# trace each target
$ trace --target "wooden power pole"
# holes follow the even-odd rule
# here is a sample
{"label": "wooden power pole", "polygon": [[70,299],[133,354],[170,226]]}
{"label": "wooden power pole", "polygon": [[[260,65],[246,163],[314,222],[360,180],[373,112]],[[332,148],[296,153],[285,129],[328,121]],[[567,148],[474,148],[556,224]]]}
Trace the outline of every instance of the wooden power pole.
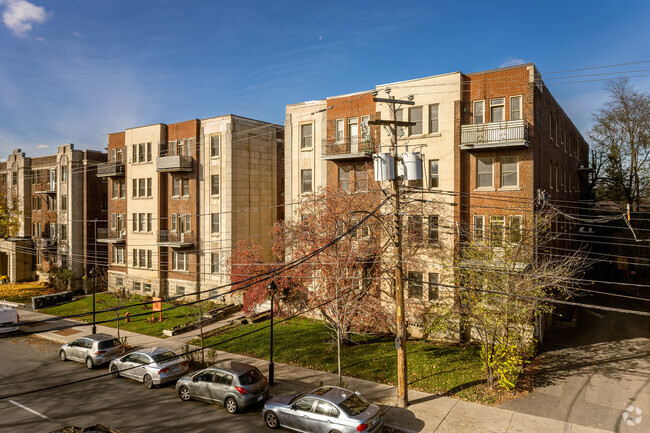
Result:
{"label": "wooden power pole", "polygon": [[408,376],[406,342],[406,330],[404,284],[402,261],[402,240],[401,207],[399,183],[397,172],[398,152],[397,154],[398,127],[407,127],[415,124],[414,122],[398,121],[396,117],[396,104],[414,105],[414,101],[406,101],[393,99],[374,98],[374,101],[388,103],[392,112],[392,120],[380,120],[370,121],[369,124],[389,126],[391,135],[391,153],[393,157],[393,169],[394,177],[391,181],[394,204],[392,239],[395,249],[394,260],[395,298],[396,308],[396,345],[398,361],[397,365],[398,387],[398,405],[403,408],[408,405]]}

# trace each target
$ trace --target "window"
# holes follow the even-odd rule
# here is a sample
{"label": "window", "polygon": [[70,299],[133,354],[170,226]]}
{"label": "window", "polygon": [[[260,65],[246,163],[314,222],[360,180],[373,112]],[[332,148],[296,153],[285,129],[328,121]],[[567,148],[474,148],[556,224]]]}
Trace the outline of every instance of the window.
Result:
{"label": "window", "polygon": [[409,109],[409,121],[416,124],[409,127],[409,135],[418,135],[423,133],[422,107],[414,107]]}
{"label": "window", "polygon": [[39,196],[34,196],[32,206],[33,210],[40,210],[41,208],[41,200]]}
{"label": "window", "polygon": [[553,165],[552,160],[549,167],[549,189],[552,190],[553,190]]}
{"label": "window", "polygon": [[[358,117],[353,117],[348,119],[348,139],[351,145],[352,146],[357,144],[358,142],[359,129],[358,124]],[[355,149],[351,149],[352,153],[357,151]]]}
{"label": "window", "polygon": [[338,185],[341,190],[350,192],[350,166],[338,166]]}
{"label": "window", "polygon": [[138,158],[139,162],[144,162],[146,161],[145,156],[145,145],[146,144],[142,143],[138,145],[138,150],[139,150],[138,154]]}
{"label": "window", "polygon": [[484,231],[485,217],[481,215],[475,215],[473,218],[473,236],[475,241],[483,241],[484,237]]}
{"label": "window", "polygon": [[138,231],[138,215],[137,213],[133,213],[132,216],[132,230],[135,231],[133,232]]}
{"label": "window", "polygon": [[301,170],[301,193],[310,193],[312,190],[312,170],[310,169],[303,169],[305,170]]}
{"label": "window", "polygon": [[429,132],[430,134],[439,132],[439,104],[433,104],[429,106]]}
{"label": "window", "polygon": [[132,263],[133,267],[138,267],[138,249],[133,249],[132,254]]}
{"label": "window", "polygon": [[185,295],[185,287],[181,286],[176,286],[175,296],[181,296]]}
{"label": "window", "polygon": [[140,213],[139,216],[139,231],[141,232],[145,232],[146,230],[146,214],[144,213]]}
{"label": "window", "polygon": [[515,97],[510,97],[510,120],[512,121],[517,120],[521,120],[522,118],[521,100],[521,96],[513,96]]}
{"label": "window", "polygon": [[146,145],[147,159],[145,159],[149,162],[153,161],[152,160],[152,143],[150,142],[149,141]]}
{"label": "window", "polygon": [[339,410],[329,403],[321,400],[317,400],[317,404],[314,410],[314,413],[324,416],[334,418],[338,418],[340,414]]}
{"label": "window", "polygon": [[133,285],[134,291],[139,292],[141,289],[141,283],[137,282],[134,282]]}
{"label": "window", "polygon": [[67,181],[68,179],[68,167],[66,166],[62,166],[61,169],[61,181]]}
{"label": "window", "polygon": [[124,264],[125,262],[125,248],[123,247],[118,247],[114,246],[113,249],[113,263],[120,264]]}
{"label": "window", "polygon": [[518,243],[522,241],[522,216],[509,216],[509,241],[513,243]]}
{"label": "window", "polygon": [[440,187],[439,182],[439,160],[430,160],[429,163],[429,168],[430,178],[429,187],[432,188],[438,188]]}
{"label": "window", "polygon": [[146,251],[142,249],[141,249],[138,251],[139,255],[139,267],[144,268],[146,265],[146,261],[145,254],[146,256]]}
{"label": "window", "polygon": [[311,148],[312,146],[312,124],[304,124],[306,125],[301,125],[300,130],[301,128],[301,149]]}
{"label": "window", "polygon": [[33,223],[32,234],[33,237],[41,237],[42,235],[42,227],[41,223]]}
{"label": "window", "polygon": [[220,271],[220,255],[217,251],[217,253],[211,253],[211,273],[219,273]]}
{"label": "window", "polygon": [[439,215],[430,215],[428,218],[429,228],[428,235],[428,239],[429,243],[434,244],[438,244],[439,240]]}
{"label": "window", "polygon": [[422,216],[418,215],[412,215],[408,217],[408,233],[412,240],[421,240],[423,235]]}
{"label": "window", "polygon": [[220,193],[220,182],[219,175],[212,175],[211,178],[211,194],[214,195],[219,195]]}
{"label": "window", "polygon": [[115,286],[119,288],[122,288],[124,285],[124,279],[120,277],[116,277],[115,282]]}
{"label": "window", "polygon": [[493,188],[493,159],[489,157],[485,158],[477,158],[477,188]]}
{"label": "window", "polygon": [[180,188],[181,178],[176,176],[172,177],[172,196],[179,196],[180,194]]}
{"label": "window", "polygon": [[475,101],[473,104],[473,116],[474,124],[483,124],[484,122],[484,101]]}
{"label": "window", "polygon": [[361,131],[362,140],[368,140],[370,139],[370,135],[369,124],[370,116],[362,116],[361,119],[360,129]]}
{"label": "window", "polygon": [[144,178],[140,179],[139,180],[139,197],[145,197],[146,195],[146,182]]}
{"label": "window", "polygon": [[172,254],[172,269],[179,271],[187,271],[189,267],[188,266],[188,253],[183,252],[179,252],[173,251]]}
{"label": "window", "polygon": [[67,195],[62,195],[61,198],[61,210],[65,211],[66,209],[67,211]]}
{"label": "window", "polygon": [[138,193],[138,184],[137,179],[132,179],[132,195],[134,198],[137,197]]}
{"label": "window", "polygon": [[358,165],[354,167],[354,175],[355,191],[367,191],[368,187],[368,173],[363,166]]}
{"label": "window", "polygon": [[216,234],[218,234],[220,230],[220,214],[216,213],[212,213],[211,216],[211,233]]}
{"label": "window", "polygon": [[344,131],[344,119],[340,119],[336,120],[336,141],[338,142],[342,142],[345,140]]}
{"label": "window", "polygon": [[149,283],[144,283],[143,285],[143,289],[144,293],[151,293],[152,291],[151,284]]}
{"label": "window", "polygon": [[152,215],[151,213],[147,213],[147,227],[146,231],[148,232],[152,232]]}
{"label": "window", "polygon": [[61,240],[67,240],[67,225],[63,224],[61,226]]}
{"label": "window", "polygon": [[518,157],[514,156],[510,156],[506,157],[501,157],[501,187],[518,187]]}
{"label": "window", "polygon": [[152,250],[147,250],[147,268],[152,268]]}
{"label": "window", "polygon": [[412,299],[422,299],[423,277],[422,272],[408,272],[408,297]]}
{"label": "window", "polygon": [[152,197],[152,178],[147,178],[146,181],[147,186],[146,189],[147,189],[146,194],[147,197]]}
{"label": "window", "polygon": [[496,99],[490,99],[490,122],[500,122],[504,121],[504,110],[505,98],[498,98]]}
{"label": "window", "polygon": [[493,247],[502,247],[505,235],[505,216],[490,216],[490,241]]}
{"label": "window", "polygon": [[177,215],[174,213],[172,213],[170,218],[171,222],[171,231],[175,232],[176,230]]}
{"label": "window", "polygon": [[428,299],[430,302],[439,300],[439,273],[429,273],[428,278],[429,282],[428,283],[429,286],[428,291]]}
{"label": "window", "polygon": [[214,135],[210,137],[210,141],[211,157],[219,157],[220,155],[220,136],[218,135]]}
{"label": "window", "polygon": [[[403,109],[399,109],[395,111],[395,118],[396,120],[401,121],[403,120]],[[398,137],[402,137],[404,134],[404,127],[399,126],[398,128],[397,126],[397,133]]]}

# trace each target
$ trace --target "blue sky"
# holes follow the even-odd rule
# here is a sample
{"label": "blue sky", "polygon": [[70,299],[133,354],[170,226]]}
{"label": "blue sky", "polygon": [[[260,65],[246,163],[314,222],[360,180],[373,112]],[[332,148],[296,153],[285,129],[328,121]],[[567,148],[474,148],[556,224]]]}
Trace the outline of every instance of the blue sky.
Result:
{"label": "blue sky", "polygon": [[[0,0],[0,158],[4,158],[15,148],[21,148],[30,156],[52,154],[59,145],[72,142],[77,148],[104,149],[107,133],[153,123],[170,123],[231,113],[282,124],[287,104],[369,89],[374,85],[455,71],[474,72],[522,62],[535,61],[556,99],[584,133],[590,126],[592,113],[605,101],[604,83],[552,84],[609,77],[601,76],[549,80],[554,77],[650,69],[650,63],[557,74],[550,72],[650,60],[650,2],[636,1],[612,2],[555,1],[525,2],[347,1],[270,1],[64,0]],[[650,76],[631,79],[636,88],[650,92]],[[649,70],[626,75],[650,75]]]}

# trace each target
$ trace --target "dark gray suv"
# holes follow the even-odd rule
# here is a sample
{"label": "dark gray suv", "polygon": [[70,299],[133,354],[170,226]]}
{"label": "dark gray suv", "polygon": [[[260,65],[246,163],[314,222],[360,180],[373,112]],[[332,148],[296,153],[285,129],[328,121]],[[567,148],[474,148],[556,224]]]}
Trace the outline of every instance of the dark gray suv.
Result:
{"label": "dark gray suv", "polygon": [[109,334],[93,334],[79,338],[69,343],[64,344],[60,347],[59,356],[62,361],[73,360],[85,363],[89,369],[111,361],[115,357],[123,353],[124,349],[120,340]]}
{"label": "dark gray suv", "polygon": [[234,414],[243,408],[262,401],[268,397],[269,389],[267,379],[256,367],[243,363],[233,361],[216,365],[178,379],[176,386],[179,396],[184,402],[193,399],[224,405],[227,411]]}

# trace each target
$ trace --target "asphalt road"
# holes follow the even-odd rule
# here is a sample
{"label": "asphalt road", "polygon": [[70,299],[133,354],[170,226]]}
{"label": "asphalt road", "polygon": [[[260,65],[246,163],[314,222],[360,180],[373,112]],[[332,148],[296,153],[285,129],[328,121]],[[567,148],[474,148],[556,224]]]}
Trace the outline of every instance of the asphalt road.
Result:
{"label": "asphalt road", "polygon": [[[106,367],[89,370],[81,363],[60,361],[57,356],[59,345],[33,336],[16,335],[0,338],[0,433],[48,432],[69,425],[84,427],[100,423],[116,429],[124,433],[157,431],[162,432],[246,432],[273,431],[265,426],[261,416],[261,406],[255,406],[235,415],[228,414],[224,408],[197,401],[183,402],[178,398],[173,383],[149,390],[142,384],[129,379],[111,377]],[[2,398],[11,395],[102,375],[106,376],[74,384],[34,393]]]}

